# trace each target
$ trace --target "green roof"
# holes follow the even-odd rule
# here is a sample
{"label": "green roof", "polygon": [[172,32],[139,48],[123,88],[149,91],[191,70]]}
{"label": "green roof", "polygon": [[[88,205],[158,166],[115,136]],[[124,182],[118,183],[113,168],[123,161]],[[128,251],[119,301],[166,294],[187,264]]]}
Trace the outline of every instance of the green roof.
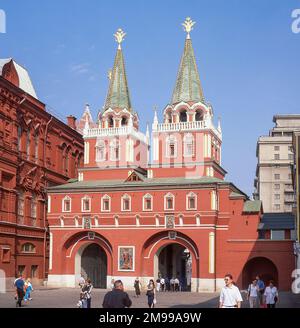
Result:
{"label": "green roof", "polygon": [[104,110],[111,108],[125,108],[131,111],[131,105],[128,86],[123,55],[121,48],[118,48],[117,51],[111,76],[110,81],[107,97],[105,103]]}
{"label": "green roof", "polygon": [[261,200],[249,200],[244,203],[243,212],[248,213],[252,213],[259,212],[261,210],[261,206],[262,204]]}
{"label": "green roof", "polygon": [[232,198],[239,198],[243,197],[244,199],[245,195],[245,194],[238,192],[236,192],[232,191],[229,196]]}
{"label": "green roof", "polygon": [[182,101],[199,101],[204,102],[204,98],[198,71],[191,39],[187,38],[185,41],[184,52],[181,59],[180,66],[178,72],[176,83],[171,102],[173,104]]}
{"label": "green roof", "polygon": [[217,178],[211,177],[189,178],[182,178],[178,177],[176,178],[154,178],[150,179],[148,178],[144,178],[144,181],[136,181],[114,180],[100,180],[80,181],[47,188],[48,191],[55,191],[75,189],[79,190],[84,189],[96,189],[109,188],[111,187],[116,188],[118,187],[123,188],[127,186],[132,186],[136,187],[141,186],[151,186],[174,185],[201,184],[207,184],[216,183],[227,184],[228,182]]}

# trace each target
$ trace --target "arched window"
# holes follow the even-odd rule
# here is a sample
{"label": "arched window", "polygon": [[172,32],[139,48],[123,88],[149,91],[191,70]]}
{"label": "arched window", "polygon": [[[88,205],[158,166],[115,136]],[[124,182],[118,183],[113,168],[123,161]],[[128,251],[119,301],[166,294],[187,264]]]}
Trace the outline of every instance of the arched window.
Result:
{"label": "arched window", "polygon": [[104,195],[101,199],[101,211],[104,212],[110,212],[111,210],[111,197],[108,195]]}
{"label": "arched window", "polygon": [[186,209],[189,210],[196,210],[197,208],[197,195],[195,193],[191,192],[187,194],[186,199]]}
{"label": "arched window", "polygon": [[24,219],[24,193],[23,191],[19,191],[18,196],[18,223],[21,224],[23,223]]}
{"label": "arched window", "polygon": [[28,128],[26,138],[26,150],[27,160],[31,159],[30,158],[30,131]]}
{"label": "arched window", "polygon": [[31,203],[31,218],[36,219],[37,217],[37,198],[35,194],[32,194]]}
{"label": "arched window", "polygon": [[110,128],[114,127],[114,121],[112,116],[109,116],[108,119],[108,127]]}
{"label": "arched window", "polygon": [[184,156],[189,157],[194,155],[194,138],[192,134],[189,133],[185,135],[183,140],[184,146],[183,144],[184,152]]}
{"label": "arched window", "polygon": [[34,147],[35,149],[34,154],[35,158],[35,162],[38,163],[39,149],[39,135],[38,131],[35,131],[34,140]]}
{"label": "arched window", "polygon": [[126,126],[128,121],[126,117],[124,116],[123,115],[121,122],[121,126]]}
{"label": "arched window", "polygon": [[151,194],[147,194],[143,196],[143,210],[146,211],[152,211],[153,203],[153,198]]}
{"label": "arched window", "polygon": [[168,123],[172,123],[172,116],[171,112],[167,112],[169,113],[166,113],[166,117],[165,122]]}
{"label": "arched window", "polygon": [[122,196],[121,201],[121,210],[124,211],[130,211],[131,209],[131,197],[127,194],[126,194]]}
{"label": "arched window", "polygon": [[25,253],[34,253],[36,252],[36,248],[34,244],[30,243],[26,243],[22,245],[22,252]]}
{"label": "arched window", "polygon": [[106,159],[105,146],[105,141],[103,140],[99,140],[98,142],[97,140],[96,147],[96,161],[104,161]]}
{"label": "arched window", "polygon": [[182,110],[180,113],[179,117],[179,121],[182,122],[187,122],[187,112],[186,110]]}
{"label": "arched window", "polygon": [[110,143],[110,160],[112,161],[116,161],[120,159],[120,146],[118,141],[114,139]]}
{"label": "arched window", "polygon": [[166,142],[166,157],[176,157],[177,155],[177,141],[175,137],[176,136],[171,135],[167,137]]}
{"label": "arched window", "polygon": [[164,196],[164,206],[165,210],[174,210],[175,204],[174,205],[175,201],[175,198],[173,194],[169,193]]}
{"label": "arched window", "polygon": [[62,201],[62,212],[71,212],[71,198],[69,196],[65,196]]}
{"label": "arched window", "polygon": [[195,116],[195,121],[202,121],[203,119],[203,112],[201,110],[197,110]]}
{"label": "arched window", "polygon": [[91,198],[88,196],[84,196],[81,200],[81,206],[82,212],[90,212],[91,210]]}

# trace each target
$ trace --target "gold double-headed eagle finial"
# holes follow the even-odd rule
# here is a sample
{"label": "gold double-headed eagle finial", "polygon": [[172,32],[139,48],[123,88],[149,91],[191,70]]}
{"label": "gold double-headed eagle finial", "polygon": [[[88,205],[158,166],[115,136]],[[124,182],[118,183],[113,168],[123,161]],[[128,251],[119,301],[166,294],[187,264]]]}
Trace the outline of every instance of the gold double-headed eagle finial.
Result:
{"label": "gold double-headed eagle finial", "polygon": [[190,39],[190,32],[192,31],[193,27],[193,25],[197,22],[192,21],[190,17],[187,17],[185,21],[184,22],[183,24],[182,22],[183,28],[187,34],[187,39]]}
{"label": "gold double-headed eagle finial", "polygon": [[118,44],[118,48],[121,49],[121,44],[123,41],[126,34],[120,27],[114,35],[115,39],[115,40]]}

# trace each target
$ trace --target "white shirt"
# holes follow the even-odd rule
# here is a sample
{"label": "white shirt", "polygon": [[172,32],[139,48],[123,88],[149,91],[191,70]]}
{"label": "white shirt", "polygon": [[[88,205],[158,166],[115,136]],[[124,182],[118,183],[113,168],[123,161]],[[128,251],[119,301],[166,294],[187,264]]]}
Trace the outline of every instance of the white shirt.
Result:
{"label": "white shirt", "polygon": [[163,286],[165,283],[165,279],[163,278],[161,278],[160,282]]}
{"label": "white shirt", "polygon": [[265,290],[264,295],[266,298],[266,304],[275,304],[275,303],[274,299],[276,295],[278,298],[278,291],[276,287],[274,286],[271,288],[269,285]]}
{"label": "white shirt", "polygon": [[258,293],[259,287],[256,285],[251,284],[248,289],[248,292],[250,292],[250,295],[248,296],[253,297],[257,297],[258,295]]}
{"label": "white shirt", "polygon": [[234,285],[233,285],[230,287],[224,286],[221,291],[220,298],[220,303],[224,304],[223,305],[223,307],[233,307],[237,305],[237,303],[243,301],[242,297],[238,288]]}

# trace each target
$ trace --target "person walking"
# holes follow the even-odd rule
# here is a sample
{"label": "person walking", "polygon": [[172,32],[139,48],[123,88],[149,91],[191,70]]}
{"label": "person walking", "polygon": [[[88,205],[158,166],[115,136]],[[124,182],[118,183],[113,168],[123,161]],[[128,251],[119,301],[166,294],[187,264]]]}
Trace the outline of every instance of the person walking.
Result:
{"label": "person walking", "polygon": [[249,302],[250,308],[256,308],[258,303],[259,288],[257,284],[257,280],[255,279],[254,278],[251,284],[250,284],[248,288],[247,299]]}
{"label": "person walking", "polygon": [[237,286],[235,286],[233,282],[233,278],[231,274],[226,274],[224,278],[225,284],[225,285],[222,289],[220,295],[219,304],[219,308],[239,308],[241,307],[241,303],[243,300],[239,290]]}
{"label": "person walking", "polygon": [[276,302],[277,304],[279,300],[279,296],[277,287],[275,287],[274,282],[273,280],[270,280],[269,284],[270,285],[266,287],[264,294],[265,302],[267,306],[267,308],[275,308],[276,306]]}
{"label": "person walking", "polygon": [[81,290],[84,286],[85,284],[85,279],[82,274],[81,277],[79,279],[79,283],[78,284]]}
{"label": "person walking", "polygon": [[156,291],[159,292],[161,287],[160,281],[162,280],[159,278],[156,280]]}
{"label": "person walking", "polygon": [[179,280],[177,276],[174,280],[174,287],[175,285],[174,289],[177,293],[179,290],[180,281]]}
{"label": "person walking", "polygon": [[84,293],[86,301],[86,308],[91,308],[91,294],[93,287],[93,286],[90,279],[87,279],[85,286],[82,288],[82,292]]}
{"label": "person walking", "polygon": [[263,280],[261,280],[259,275],[256,276],[257,284],[259,289],[258,298],[259,306],[263,306],[263,297],[265,288],[265,284],[264,284]]}
{"label": "person walking", "polygon": [[141,284],[139,278],[137,277],[134,282],[135,296],[136,297],[138,298],[140,296],[141,292]]}
{"label": "person walking", "polygon": [[25,295],[24,300],[26,303],[28,300],[32,300],[31,295],[32,290],[33,292],[33,288],[30,278],[28,278],[25,283],[24,285],[26,293],[25,291]]}
{"label": "person walking", "polygon": [[24,280],[22,276],[21,276],[15,281],[15,285],[17,290],[17,298],[16,307],[21,307],[22,305],[22,301],[24,297],[25,293],[25,284]]}
{"label": "person walking", "polygon": [[172,277],[170,280],[170,288],[173,293],[175,290],[175,279]]}
{"label": "person walking", "polygon": [[108,292],[105,296],[102,304],[103,308],[128,308],[132,305],[132,301],[130,299],[128,295],[124,290],[124,288],[123,284],[121,280],[116,280],[114,283],[114,288],[113,290]]}
{"label": "person walking", "polygon": [[165,290],[165,279],[163,277],[160,279],[161,291],[164,292]]}
{"label": "person walking", "polygon": [[149,283],[147,286],[147,290],[146,295],[148,299],[148,304],[149,308],[154,308],[155,304],[156,304],[156,300],[155,295],[156,294],[155,289],[155,284],[153,279],[151,279],[150,278]]}

